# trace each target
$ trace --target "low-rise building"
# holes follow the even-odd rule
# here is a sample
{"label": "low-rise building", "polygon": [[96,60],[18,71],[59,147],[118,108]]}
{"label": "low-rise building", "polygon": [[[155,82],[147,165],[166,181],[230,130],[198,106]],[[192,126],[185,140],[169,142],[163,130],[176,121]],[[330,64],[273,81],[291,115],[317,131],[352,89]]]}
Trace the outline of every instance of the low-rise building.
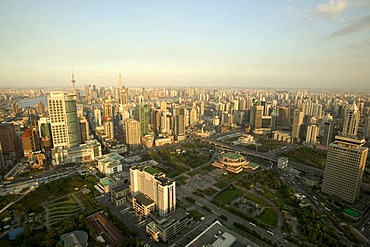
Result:
{"label": "low-rise building", "polygon": [[102,155],[102,152],[100,143],[95,140],[91,140],[87,142],[89,143],[83,144],[78,145],[80,146],[68,148],[63,147],[59,147],[54,150],[54,155],[56,164],[61,164],[74,163],[78,164],[90,162],[94,160],[98,157]]}
{"label": "low-rise building", "polygon": [[279,157],[278,160],[278,165],[277,165],[279,169],[283,169],[287,167],[288,165],[288,157]]}
{"label": "low-rise building", "polygon": [[159,147],[167,144],[172,144],[173,142],[173,138],[174,140],[173,136],[168,136],[170,137],[162,138],[155,139],[155,146]]}
{"label": "low-rise building", "polygon": [[127,199],[130,194],[130,190],[129,183],[125,183],[117,187],[111,188],[111,203],[117,207],[118,207],[122,205],[127,202]]}
{"label": "low-rise building", "polygon": [[219,168],[235,173],[239,173],[243,171],[243,169],[248,168],[249,161],[245,160],[245,158],[237,152],[235,153],[229,152],[225,152],[227,153],[222,153],[218,158],[218,159],[213,162],[212,165]]}
{"label": "low-rise building", "polygon": [[142,194],[138,194],[132,198],[132,204],[137,216],[144,217],[146,217],[145,218],[149,216],[150,212],[155,210],[155,202],[146,195]]}
{"label": "low-rise building", "polygon": [[110,153],[101,156],[95,159],[98,161],[98,168],[100,172],[106,175],[111,175],[122,171],[122,163],[121,163],[124,159],[124,157],[118,154],[114,153]]}
{"label": "low-rise building", "polygon": [[172,238],[177,234],[181,232],[189,227],[192,221],[192,217],[187,213],[186,213],[184,209],[179,208],[171,213],[165,217],[160,218],[155,220],[151,222],[146,225],[146,232],[151,236],[153,240],[157,241],[163,241],[165,242]]}
{"label": "low-rise building", "polygon": [[62,241],[64,245],[64,247],[87,247],[88,245],[88,235],[85,231],[77,230],[76,231],[70,232],[62,235],[61,238]]}
{"label": "low-rise building", "polygon": [[109,152],[111,153],[115,153],[120,154],[127,153],[128,151],[128,146],[125,144],[117,144],[113,146],[110,146],[109,148]]}
{"label": "low-rise building", "polygon": [[243,136],[239,137],[238,141],[240,142],[238,143],[245,144],[253,144],[254,142],[254,137],[252,135],[244,134]]}
{"label": "low-rise building", "polygon": [[105,241],[105,246],[116,247],[122,246],[122,243],[125,239],[123,235],[117,227],[101,212],[98,212],[86,218],[89,224],[93,229],[97,235]]}
{"label": "low-rise building", "polygon": [[104,191],[104,193],[109,193],[111,191],[111,187],[114,186],[114,182],[110,179],[106,177],[105,178],[101,178],[98,183],[98,187]]}
{"label": "low-rise building", "polygon": [[321,179],[317,176],[309,175],[304,178],[305,182],[308,186],[319,186],[320,180]]}
{"label": "low-rise building", "polygon": [[221,247],[244,246],[257,247],[258,245],[245,238],[225,227],[218,221],[215,222],[194,239],[188,243],[185,247],[201,247],[205,246],[210,247]]}
{"label": "low-rise building", "polygon": [[145,135],[141,137],[141,141],[144,146],[148,148],[150,148],[154,146],[154,136],[152,135]]}
{"label": "low-rise building", "polygon": [[274,140],[283,141],[289,143],[293,142],[292,141],[292,138],[290,134],[288,133],[276,131],[273,132],[274,136]]}

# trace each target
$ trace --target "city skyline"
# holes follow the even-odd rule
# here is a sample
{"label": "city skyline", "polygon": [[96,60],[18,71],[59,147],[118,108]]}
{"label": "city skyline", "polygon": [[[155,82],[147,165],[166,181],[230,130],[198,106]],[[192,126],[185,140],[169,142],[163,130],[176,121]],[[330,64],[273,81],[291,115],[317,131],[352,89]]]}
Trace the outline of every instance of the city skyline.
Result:
{"label": "city skyline", "polygon": [[85,84],[118,85],[118,75],[122,73],[124,85],[128,87],[143,86],[161,87],[166,86],[186,86],[264,88],[305,88],[370,89],[368,81],[370,73],[367,67],[370,62],[369,14],[370,2],[361,0],[327,0],[303,2],[291,1],[258,1],[252,3],[241,1],[185,1],[139,1],[107,1],[62,1],[0,1],[0,24],[2,54],[0,61],[0,88],[44,87],[71,87],[71,71],[74,71],[77,89]]}

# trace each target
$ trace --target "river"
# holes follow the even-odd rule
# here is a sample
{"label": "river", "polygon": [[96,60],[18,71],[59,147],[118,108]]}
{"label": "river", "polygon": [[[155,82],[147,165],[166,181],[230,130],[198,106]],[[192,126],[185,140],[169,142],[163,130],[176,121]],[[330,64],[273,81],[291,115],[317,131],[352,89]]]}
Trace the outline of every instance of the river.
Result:
{"label": "river", "polygon": [[40,101],[44,103],[45,106],[47,106],[47,100],[46,96],[41,96],[43,97],[31,98],[22,100],[18,102],[17,103],[19,108],[30,107],[35,107]]}

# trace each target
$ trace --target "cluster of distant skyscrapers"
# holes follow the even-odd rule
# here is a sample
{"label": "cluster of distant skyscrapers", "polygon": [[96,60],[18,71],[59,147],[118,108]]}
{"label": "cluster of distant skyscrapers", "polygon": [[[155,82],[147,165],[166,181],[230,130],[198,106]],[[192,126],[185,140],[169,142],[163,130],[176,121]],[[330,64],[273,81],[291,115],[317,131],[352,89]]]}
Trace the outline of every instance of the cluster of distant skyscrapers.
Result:
{"label": "cluster of distant skyscrapers", "polygon": [[[0,124],[1,159],[13,159],[18,156],[21,150],[17,137],[21,136],[24,155],[32,157],[46,148],[53,150],[59,147],[68,148],[77,147],[91,138],[89,120],[93,119],[94,130],[105,142],[121,138],[130,147],[135,148],[142,145],[149,147],[185,140],[187,129],[193,134],[198,134],[201,128],[203,133],[222,132],[228,129],[236,129],[241,127],[257,135],[266,135],[277,140],[300,143],[311,146],[318,146],[328,150],[328,154],[322,188],[323,192],[345,202],[352,203],[358,198],[368,150],[365,146],[365,138],[370,138],[370,101],[355,93],[349,96],[351,104],[338,93],[332,93],[296,91],[225,89],[188,88],[150,89],[128,89],[124,87],[122,76],[119,75],[119,87],[99,88],[87,84],[83,93],[75,87],[75,79],[72,75],[73,94],[67,94],[62,91],[51,91],[48,97],[47,115],[44,106],[41,101],[29,117],[28,128],[20,132],[14,124],[4,123]],[[17,105],[13,102],[11,112],[19,112]],[[84,108],[89,110],[88,114],[84,113]],[[39,156],[40,161],[46,157]]]}

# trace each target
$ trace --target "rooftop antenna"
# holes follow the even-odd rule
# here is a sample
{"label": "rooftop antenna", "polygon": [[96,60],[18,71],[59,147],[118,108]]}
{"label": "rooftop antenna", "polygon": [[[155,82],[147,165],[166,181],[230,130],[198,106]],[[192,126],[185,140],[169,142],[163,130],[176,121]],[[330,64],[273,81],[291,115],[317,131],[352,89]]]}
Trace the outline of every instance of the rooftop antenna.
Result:
{"label": "rooftop antenna", "polygon": [[122,89],[123,87],[123,83],[122,76],[123,75],[119,74],[119,89]]}
{"label": "rooftop antenna", "polygon": [[75,86],[75,82],[73,70],[72,71],[72,81],[71,79],[73,93],[75,94],[76,93]]}

